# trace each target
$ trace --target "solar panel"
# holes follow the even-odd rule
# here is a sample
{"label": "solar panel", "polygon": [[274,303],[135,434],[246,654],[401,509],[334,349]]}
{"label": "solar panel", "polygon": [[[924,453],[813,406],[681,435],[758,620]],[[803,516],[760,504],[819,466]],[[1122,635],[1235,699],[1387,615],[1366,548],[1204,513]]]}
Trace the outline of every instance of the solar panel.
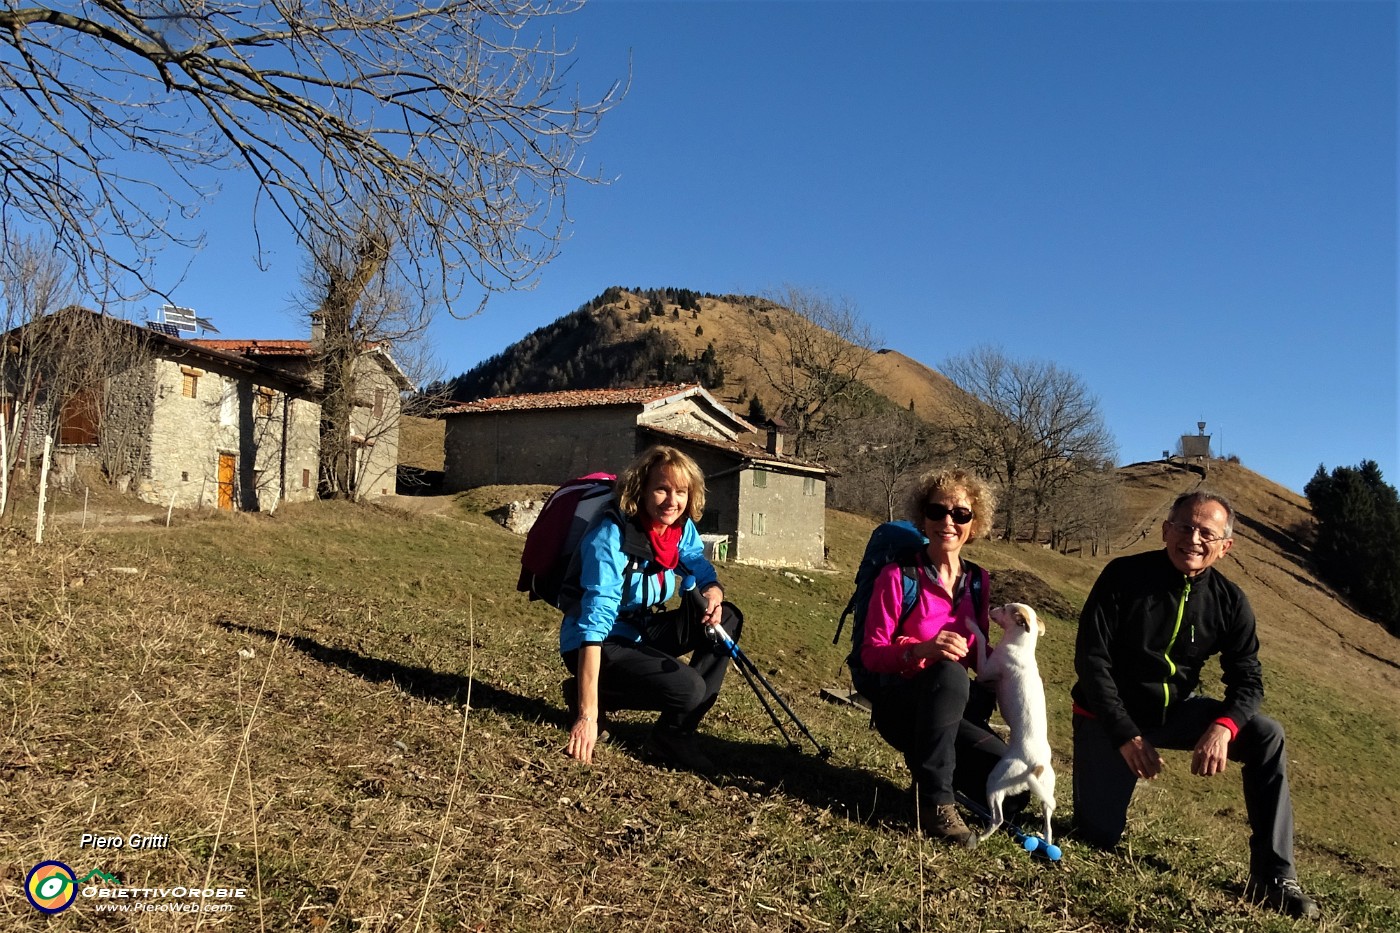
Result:
{"label": "solar panel", "polygon": [[167,304],[162,306],[162,314],[165,322],[174,326],[181,330],[193,331],[197,329],[195,312],[191,309]]}
{"label": "solar panel", "polygon": [[179,329],[174,324],[149,320],[145,323],[148,329],[166,336],[179,338]]}

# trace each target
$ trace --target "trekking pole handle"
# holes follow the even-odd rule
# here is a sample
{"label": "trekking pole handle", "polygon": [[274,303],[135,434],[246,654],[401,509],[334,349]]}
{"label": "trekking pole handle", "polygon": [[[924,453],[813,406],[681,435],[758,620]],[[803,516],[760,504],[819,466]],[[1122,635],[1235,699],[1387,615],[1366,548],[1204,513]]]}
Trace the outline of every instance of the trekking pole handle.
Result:
{"label": "trekking pole handle", "polygon": [[[729,635],[720,624],[716,624],[704,626],[708,638],[713,642],[726,648],[732,655],[736,647]],[[691,599],[701,614],[708,608],[708,602],[695,584],[693,578],[686,578],[690,586],[685,590],[687,598]]]}
{"label": "trekking pole handle", "polygon": [[727,632],[718,624],[705,626],[707,637],[713,642],[724,647],[732,653],[736,650],[736,646]]}

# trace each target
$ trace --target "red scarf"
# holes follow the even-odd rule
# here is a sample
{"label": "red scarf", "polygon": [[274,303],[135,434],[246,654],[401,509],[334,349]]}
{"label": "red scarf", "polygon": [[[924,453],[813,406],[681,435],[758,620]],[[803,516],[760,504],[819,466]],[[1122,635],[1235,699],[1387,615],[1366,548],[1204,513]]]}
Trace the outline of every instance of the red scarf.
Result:
{"label": "red scarf", "polygon": [[682,534],[682,523],[678,522],[671,526],[660,526],[651,528],[648,532],[648,537],[652,547],[655,561],[664,568],[674,570],[679,562],[679,544]]}

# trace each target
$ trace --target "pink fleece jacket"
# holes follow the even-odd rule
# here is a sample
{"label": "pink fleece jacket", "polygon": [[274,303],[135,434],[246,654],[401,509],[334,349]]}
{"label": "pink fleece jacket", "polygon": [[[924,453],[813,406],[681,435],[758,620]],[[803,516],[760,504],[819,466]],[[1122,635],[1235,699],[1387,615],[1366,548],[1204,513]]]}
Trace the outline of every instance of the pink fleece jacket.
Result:
{"label": "pink fleece jacket", "polygon": [[[900,565],[893,563],[881,569],[875,581],[867,613],[860,661],[867,670],[880,673],[897,673],[907,677],[915,674],[928,664],[924,659],[904,659],[905,646],[931,639],[946,628],[955,631],[968,639],[968,653],[960,662],[966,667],[976,667],[976,638],[980,637],[970,586],[963,585],[957,608],[945,590],[929,577],[927,568],[920,567],[917,602],[900,630],[896,635],[903,598],[903,581]],[[988,574],[982,570],[982,593],[989,592]]]}

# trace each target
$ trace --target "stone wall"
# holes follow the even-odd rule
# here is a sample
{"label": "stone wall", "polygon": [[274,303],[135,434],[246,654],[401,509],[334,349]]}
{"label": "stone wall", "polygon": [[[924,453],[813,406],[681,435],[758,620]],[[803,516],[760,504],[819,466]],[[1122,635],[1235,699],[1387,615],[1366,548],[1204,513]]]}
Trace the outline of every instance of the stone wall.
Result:
{"label": "stone wall", "polygon": [[637,420],[638,424],[664,429],[699,435],[723,441],[731,440],[732,436],[719,429],[701,407],[692,399],[687,398],[655,410],[644,412]]}
{"label": "stone wall", "polygon": [[617,474],[637,455],[635,410],[621,408],[602,408],[483,413],[448,416],[445,428],[444,484],[446,491],[453,492],[482,485],[511,484],[560,484],[571,478],[600,470]]}
{"label": "stone wall", "polygon": [[[144,472],[149,461],[150,420],[152,408],[154,366],[148,359],[105,380],[102,389],[97,443],[67,446],[57,443],[57,430],[50,478],[54,485],[71,488],[77,477],[77,467],[91,467],[101,471],[114,485],[127,489]],[[42,456],[43,438],[50,428],[47,399],[35,407],[25,446],[36,462]]]}
{"label": "stone wall", "polygon": [[[290,398],[283,392],[267,390],[235,374],[169,360],[156,360],[149,469],[137,486],[138,495],[148,502],[190,508],[219,506],[219,464],[222,457],[233,458],[233,508],[248,510],[272,510],[281,500],[294,501],[315,499],[320,406],[302,399]],[[183,394],[187,376],[195,380],[195,397]]]}
{"label": "stone wall", "polygon": [[99,428],[98,457],[107,476],[115,483],[125,483],[128,487],[149,471],[152,415],[154,406],[155,362],[147,358],[134,367],[107,380],[102,421]]}
{"label": "stone wall", "polygon": [[[823,478],[746,468],[737,477],[738,516],[736,539],[731,550],[732,559],[746,563],[780,566],[821,567],[824,563],[825,482]],[[755,485],[755,475],[761,473],[764,486]]]}
{"label": "stone wall", "polygon": [[[635,408],[601,408],[484,413],[448,416],[445,433],[445,487],[449,491],[496,484],[556,484],[598,470],[620,473],[646,442],[638,433]],[[749,563],[779,566],[818,567],[824,565],[825,478],[764,470],[764,487],[754,486],[754,469],[737,470],[737,455],[680,440],[672,442],[695,458],[706,478],[706,512],[697,526],[702,533],[730,535],[729,558]],[[711,426],[679,405],[662,410],[647,423],[690,433],[710,434]]]}
{"label": "stone wall", "polygon": [[376,498],[394,494],[396,490],[401,402],[397,387],[392,379],[373,358],[362,357],[357,361],[355,372],[356,400],[351,413],[353,434],[365,440],[357,444],[356,490],[358,499]]}

